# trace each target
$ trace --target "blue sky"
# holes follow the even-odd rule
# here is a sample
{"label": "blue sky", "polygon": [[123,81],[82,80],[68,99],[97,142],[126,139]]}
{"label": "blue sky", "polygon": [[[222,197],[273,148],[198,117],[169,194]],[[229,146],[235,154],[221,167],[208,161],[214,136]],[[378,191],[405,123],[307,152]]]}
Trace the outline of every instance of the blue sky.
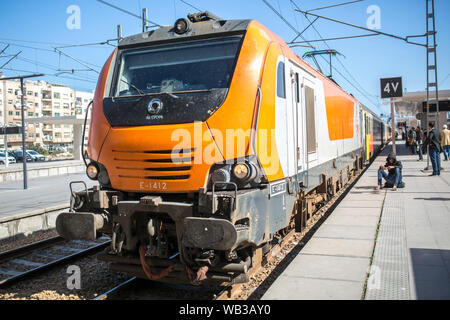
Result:
{"label": "blue sky", "polygon": [[[10,44],[4,54],[10,55],[22,51],[20,55],[1,71],[8,76],[33,72],[45,73],[44,80],[64,84],[79,90],[94,90],[97,74],[83,66],[64,56],[59,56],[52,47],[73,44],[97,43],[116,37],[116,26],[121,23],[124,37],[141,31],[139,20],[94,0],[24,0],[18,1],[0,0],[0,50]],[[382,36],[328,42],[328,45],[343,55],[333,64],[344,77],[335,71],[334,78],[343,88],[378,113],[388,113],[388,107],[381,104],[379,78],[385,77],[402,76],[405,91],[425,90],[426,85],[426,59],[425,48]],[[370,16],[366,11],[370,5],[379,6],[381,15],[381,31],[402,36],[425,33],[425,0],[365,0],[354,4],[317,11],[315,13],[363,26]],[[197,8],[210,11],[225,19],[256,19],[289,42],[296,34],[260,0],[186,0]],[[195,10],[178,0],[107,0],[108,2],[139,15],[143,6],[149,9],[148,19],[163,25],[172,25],[177,18]],[[450,20],[447,15],[450,10],[450,0],[435,0],[437,38],[438,44],[438,82],[441,90],[450,88]],[[87,63],[93,69],[99,70],[114,48],[105,44],[61,49],[66,53]],[[266,0],[275,8],[297,29],[303,30],[309,23],[302,14],[294,12],[293,6],[289,0]],[[314,25],[324,38],[328,38],[362,34],[367,32],[319,19]],[[306,10],[348,1],[340,0],[294,0],[299,7]],[[66,11],[70,5],[76,5],[81,9],[80,29],[68,29],[65,24],[70,15]],[[303,35],[308,40],[319,39],[316,31],[310,27]],[[300,57],[311,48],[292,48]],[[324,43],[316,42],[316,49],[327,49]],[[59,73],[71,69],[79,70],[75,74]],[[3,56],[0,60],[0,66],[9,59]],[[322,67],[328,72],[328,64],[322,63]]]}

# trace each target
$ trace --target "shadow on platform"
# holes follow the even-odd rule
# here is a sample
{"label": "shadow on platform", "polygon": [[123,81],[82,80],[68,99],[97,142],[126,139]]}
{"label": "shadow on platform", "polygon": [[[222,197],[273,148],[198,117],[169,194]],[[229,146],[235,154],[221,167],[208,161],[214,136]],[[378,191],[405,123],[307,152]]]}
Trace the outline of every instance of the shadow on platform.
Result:
{"label": "shadow on platform", "polygon": [[412,274],[414,281],[416,299],[421,300],[450,300],[450,250],[426,249],[410,248],[410,254],[413,272]]}

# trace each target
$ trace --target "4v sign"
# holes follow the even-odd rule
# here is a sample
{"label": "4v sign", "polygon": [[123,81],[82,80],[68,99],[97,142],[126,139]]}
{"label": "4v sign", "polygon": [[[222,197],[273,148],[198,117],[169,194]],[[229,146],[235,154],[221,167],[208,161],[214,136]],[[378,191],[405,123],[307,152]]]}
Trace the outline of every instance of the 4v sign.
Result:
{"label": "4v sign", "polygon": [[388,78],[380,79],[381,89],[381,98],[387,98],[402,97],[403,95],[402,82],[402,78],[400,77],[396,77],[394,78]]}

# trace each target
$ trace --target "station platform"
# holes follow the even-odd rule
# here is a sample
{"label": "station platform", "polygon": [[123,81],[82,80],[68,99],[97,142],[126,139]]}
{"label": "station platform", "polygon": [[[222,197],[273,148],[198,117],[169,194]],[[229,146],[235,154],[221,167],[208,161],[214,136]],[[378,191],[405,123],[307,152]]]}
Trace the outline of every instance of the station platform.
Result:
{"label": "station platform", "polygon": [[397,159],[403,163],[403,180],[407,186],[396,191],[390,189],[374,190],[377,183],[377,173],[379,166],[385,163],[386,157],[393,149],[390,145],[385,148],[284,271],[273,283],[263,296],[263,300],[281,299],[294,300],[338,300],[342,299],[357,300],[404,300],[427,299],[450,299],[450,161],[441,161],[441,165],[444,169],[439,176],[429,176],[432,172],[421,170],[426,167],[426,156],[424,161],[417,161],[418,156],[411,154],[401,141],[397,148]]}
{"label": "station platform", "polygon": [[[0,243],[6,241],[16,240],[29,235],[54,228],[57,215],[62,211],[68,210],[70,195],[69,183],[72,181],[84,181],[88,187],[92,187],[96,182],[88,179],[85,173],[70,174],[32,179],[28,181],[28,190],[23,190],[23,181],[0,182]],[[78,185],[73,188],[78,191],[83,186]]]}

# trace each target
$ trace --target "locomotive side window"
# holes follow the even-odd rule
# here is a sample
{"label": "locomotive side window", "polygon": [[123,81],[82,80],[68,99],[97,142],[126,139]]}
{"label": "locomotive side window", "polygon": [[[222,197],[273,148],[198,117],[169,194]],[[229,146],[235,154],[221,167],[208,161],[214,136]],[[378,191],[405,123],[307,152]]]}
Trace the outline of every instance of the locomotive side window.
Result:
{"label": "locomotive side window", "polygon": [[277,96],[281,98],[286,98],[285,79],[285,66],[284,62],[280,62],[278,63],[277,72]]}
{"label": "locomotive side window", "polygon": [[242,38],[241,35],[196,41],[191,41],[121,50],[119,56],[114,94],[115,97],[143,94],[168,93],[201,90],[223,89],[229,87],[237,58]]}
{"label": "locomotive side window", "polygon": [[305,90],[306,112],[307,134],[307,149],[308,153],[313,153],[317,151],[316,139],[315,122],[315,98],[314,89],[313,89],[305,85]]}

